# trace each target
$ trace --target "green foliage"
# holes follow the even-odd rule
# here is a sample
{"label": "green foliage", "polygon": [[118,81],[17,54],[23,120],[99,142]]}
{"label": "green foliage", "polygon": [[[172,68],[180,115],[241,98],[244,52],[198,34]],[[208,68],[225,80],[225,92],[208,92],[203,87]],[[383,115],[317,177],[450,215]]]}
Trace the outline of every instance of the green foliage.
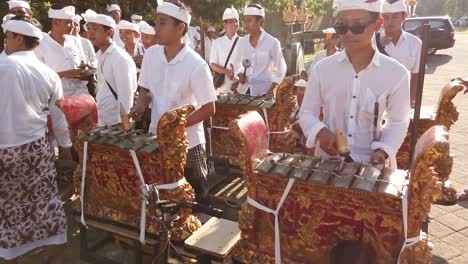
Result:
{"label": "green foliage", "polygon": [[[136,13],[144,16],[145,20],[150,21],[154,20],[156,13],[156,0],[65,0],[48,0],[50,1],[30,0],[33,11],[35,17],[48,29],[48,24],[47,11],[52,4],[59,3],[74,5],[77,9],[77,13],[82,13],[88,9],[92,9],[99,13],[105,13],[106,4],[114,3],[119,4],[122,9],[123,19],[129,19],[132,14]],[[225,8],[233,6],[240,11],[249,3],[258,3],[265,7],[268,13],[274,13],[282,10],[288,0],[262,0],[258,1],[238,0],[182,0],[191,8],[195,23],[199,23],[200,18],[209,23],[219,23]],[[307,4],[310,12],[310,17],[326,14],[331,8],[332,0],[307,0]],[[299,7],[301,2],[300,0],[295,0],[295,4]]]}

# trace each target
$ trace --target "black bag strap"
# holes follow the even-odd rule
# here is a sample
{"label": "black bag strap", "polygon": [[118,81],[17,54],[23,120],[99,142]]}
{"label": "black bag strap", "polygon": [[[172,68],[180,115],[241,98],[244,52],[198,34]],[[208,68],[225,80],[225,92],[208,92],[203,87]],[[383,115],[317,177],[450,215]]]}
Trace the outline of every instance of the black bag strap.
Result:
{"label": "black bag strap", "polygon": [[118,101],[118,95],[110,84],[106,79],[103,71],[103,63],[102,63],[100,68],[101,68],[102,77],[105,81],[107,85],[110,90],[116,101]]}
{"label": "black bag strap", "polygon": [[376,39],[376,44],[379,51],[381,53],[386,56],[390,57],[390,55],[386,52],[384,47],[380,41],[380,33],[376,33],[375,37]]}
{"label": "black bag strap", "polygon": [[229,53],[224,66],[225,69],[228,65],[227,65],[230,59],[234,49],[239,39],[239,37],[237,37],[234,42]]}

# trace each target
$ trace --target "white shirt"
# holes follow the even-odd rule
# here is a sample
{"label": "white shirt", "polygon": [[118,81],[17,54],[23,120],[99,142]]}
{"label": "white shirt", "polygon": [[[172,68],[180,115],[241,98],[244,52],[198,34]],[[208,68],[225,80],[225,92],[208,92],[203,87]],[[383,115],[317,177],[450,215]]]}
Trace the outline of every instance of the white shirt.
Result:
{"label": "white shirt", "polygon": [[[208,65],[195,51],[186,45],[177,55],[177,56],[168,63],[164,51],[164,46],[156,45],[148,49],[144,57],[141,71],[139,81],[140,86],[149,90],[152,98],[152,118],[149,131],[156,134],[158,123],[162,115],[171,110],[179,108],[186,105],[193,105],[198,108],[206,104],[217,100],[214,87],[211,73]],[[202,122],[187,128],[186,128],[189,145],[189,149],[205,142],[205,136]]]}
{"label": "white shirt", "polygon": [[[399,63],[393,59],[376,52],[371,62],[366,69],[357,74],[347,56],[346,52],[340,52],[323,60],[312,69],[309,79],[300,113],[300,124],[307,138],[307,147],[311,148],[315,146],[317,133],[326,126],[331,132],[335,131],[335,122],[339,125],[347,139],[353,160],[358,161],[369,162],[374,149],[383,149],[391,159],[395,156],[406,135],[410,117],[409,90],[410,84],[408,71]],[[378,138],[373,141],[374,107],[376,101],[380,103],[378,122]],[[321,105],[323,107],[324,119],[323,123],[319,119]],[[322,150],[316,147],[316,153],[320,154]],[[384,117],[386,121],[385,126],[381,126]]]}
{"label": "white shirt", "polygon": [[[389,56],[395,59],[406,67],[408,71],[414,74],[419,73],[419,67],[421,54],[422,42],[419,38],[409,33],[403,31],[396,45],[391,42],[384,47],[385,50]],[[381,32],[381,37],[385,37],[385,32]]]}
{"label": "white shirt", "polygon": [[193,49],[197,48],[200,45],[201,37],[200,33],[198,31],[195,27],[189,26],[189,27],[188,31],[186,35],[190,40],[190,47]]}
{"label": "white shirt", "polygon": [[95,68],[97,68],[97,60],[95,51],[94,46],[90,43],[92,42],[85,38],[79,37],[81,41],[82,46],[86,61],[85,62]]}
{"label": "white shirt", "polygon": [[[239,36],[236,34],[230,39],[225,35],[213,41],[213,44],[211,49],[210,62],[211,63],[219,65],[223,68],[225,64],[230,51],[235,41]],[[223,85],[217,88],[216,91],[218,93],[232,93],[231,86],[232,88],[233,81],[226,76]],[[227,69],[231,69],[231,64],[233,64],[235,73],[237,69],[239,69],[241,65],[234,65],[240,39],[239,39],[234,49],[227,65]]]}
{"label": "white shirt", "polygon": [[[313,67],[317,64],[324,59],[328,57],[327,54],[327,50],[322,50],[324,51],[319,52],[312,61],[309,68],[309,77],[311,72]],[[337,49],[336,51],[333,55],[339,52]]]}
{"label": "white shirt", "polygon": [[208,62],[210,61],[211,52],[214,40],[206,36],[205,39],[204,43],[205,47],[205,61]]}
{"label": "white shirt", "polygon": [[0,54],[0,59],[3,58],[7,57],[6,51],[4,49]]}
{"label": "white shirt", "polygon": [[[64,47],[58,43],[47,33],[43,33],[44,37],[40,42],[40,45],[35,50],[35,52],[40,61],[44,63],[57,73],[70,70],[77,69],[83,60],[84,63],[86,60],[82,47],[81,40],[77,37],[69,35],[65,36]],[[75,78],[61,78],[64,96],[67,97],[80,94],[88,94],[87,81],[83,81]]]}
{"label": "white shirt", "polygon": [[124,43],[121,39],[120,36],[119,31],[118,29],[114,29],[113,42],[117,44],[117,46],[121,47],[122,49],[125,45]]}
{"label": "white shirt", "polygon": [[[143,44],[138,41],[135,44],[133,54],[130,54],[130,56],[139,56],[139,55],[143,56],[145,52],[145,50]],[[125,49],[125,45],[123,48]]]}
{"label": "white shirt", "polygon": [[[98,60],[97,79],[98,84],[96,98],[98,110],[98,125],[103,126],[105,125],[110,126],[121,123],[120,114],[120,105],[121,103],[126,113],[129,113],[130,109],[133,105],[134,99],[134,94],[137,89],[137,82],[136,67],[132,58],[126,51],[119,47],[113,42],[104,53],[98,51],[97,56]],[[118,102],[117,102],[108,85],[107,82],[111,85],[118,97]]]}
{"label": "white shirt", "polygon": [[60,146],[65,147],[69,147],[72,145],[70,140],[65,117],[61,110],[55,105],[56,101],[63,98],[62,85],[60,79],[57,74],[41,62],[40,62],[32,51],[17,52],[0,59],[0,82],[3,86],[0,90],[0,110],[2,114],[0,117],[0,148],[6,148],[18,146],[35,141],[46,135],[47,127],[47,114],[51,115],[54,134]]}
{"label": "white shirt", "polygon": [[[250,43],[250,34],[239,40],[236,61],[236,65],[242,65],[242,60],[249,58],[253,64],[247,69],[246,75],[247,77],[247,82],[238,88],[239,93],[245,94],[249,88],[251,96],[263,95],[267,93],[273,82],[278,84],[282,81],[286,74],[287,68],[281,49],[280,42],[269,34],[264,31],[263,30],[255,48]],[[236,73],[236,75],[244,72],[244,68],[242,66]],[[274,67],[276,67],[276,71],[274,73]]]}

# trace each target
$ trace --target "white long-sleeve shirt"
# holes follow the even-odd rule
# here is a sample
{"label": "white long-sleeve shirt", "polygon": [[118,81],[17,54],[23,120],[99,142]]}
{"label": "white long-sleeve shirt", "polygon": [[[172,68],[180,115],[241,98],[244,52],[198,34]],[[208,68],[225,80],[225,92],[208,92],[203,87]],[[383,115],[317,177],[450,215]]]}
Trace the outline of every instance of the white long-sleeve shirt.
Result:
{"label": "white long-sleeve shirt", "polygon": [[[113,42],[104,53],[98,51],[97,56],[98,60],[97,77],[98,84],[96,98],[98,110],[98,125],[103,126],[105,125],[110,126],[121,123],[120,114],[120,102],[127,114],[133,105],[134,99],[134,94],[137,89],[137,77],[135,64],[131,56],[126,51],[119,47]],[[107,84],[107,82],[112,86],[118,97],[118,102],[115,98]]]}
{"label": "white long-sleeve shirt", "polygon": [[70,147],[72,144],[70,140],[67,125],[64,114],[55,105],[56,101],[63,98],[62,85],[59,76],[47,66],[40,62],[32,51],[26,51],[24,52],[16,52],[6,57],[0,58],[0,82],[2,87],[0,90],[0,122],[0,148],[6,148],[18,146],[35,141],[46,135],[47,127],[47,115],[50,114],[52,119],[52,126],[55,137],[61,147]]}
{"label": "white long-sleeve shirt", "polygon": [[[419,73],[419,67],[421,54],[422,42],[419,38],[409,33],[403,31],[396,45],[392,42],[385,46],[384,48],[388,55],[396,60],[406,67],[408,71],[414,74]],[[385,32],[381,32],[381,38],[385,37]],[[377,41],[374,37],[373,42]]]}
{"label": "white long-sleeve shirt", "polygon": [[236,60],[236,64],[241,66],[237,71],[236,75],[244,72],[244,68],[242,67],[242,60],[247,59],[251,59],[252,65],[247,70],[246,74],[247,78],[247,82],[238,88],[239,93],[245,94],[249,88],[252,96],[262,95],[266,94],[271,87],[272,83],[280,84],[286,74],[287,68],[281,49],[280,42],[269,34],[264,31],[261,34],[255,49],[250,43],[250,35],[248,35],[239,40]]}
{"label": "white long-sleeve shirt", "polygon": [[123,41],[122,41],[120,37],[119,30],[115,29],[114,28],[113,42],[117,44],[117,46],[121,47],[122,49],[125,45]]}
{"label": "white long-sleeve shirt", "polygon": [[[307,147],[311,148],[315,146],[318,132],[325,127],[334,132],[336,122],[342,130],[347,139],[351,153],[351,157],[356,161],[369,162],[374,149],[383,149],[391,158],[395,156],[406,135],[410,117],[409,90],[410,84],[408,71],[399,63],[393,59],[376,52],[369,66],[363,71],[356,73],[345,52],[341,52],[323,60],[312,69],[309,79],[300,113],[300,124],[307,138]],[[380,103],[378,119],[378,137],[373,140],[374,114],[374,106],[376,101]],[[322,123],[319,119],[320,107],[323,107],[324,118]],[[320,155],[324,153],[321,149],[316,148],[316,154]],[[386,125],[381,125],[384,118]]]}
{"label": "white long-sleeve shirt", "polygon": [[79,38],[81,41],[82,46],[85,57],[85,63],[92,66],[92,67],[97,68],[97,61],[96,54],[94,48],[94,47],[91,42],[88,39],[80,37]]}
{"label": "white long-sleeve shirt", "polygon": [[[150,132],[156,133],[159,120],[168,111],[173,110],[186,105],[192,105],[198,108],[208,103],[216,101],[216,96],[211,73],[209,67],[202,57],[187,45],[179,51],[175,58],[168,62],[164,51],[164,46],[156,45],[148,49],[144,57],[139,80],[139,85],[144,88],[148,89],[152,98],[152,110]],[[192,126],[186,128],[189,148],[205,143],[205,138],[203,126],[203,121]]]}
{"label": "white long-sleeve shirt", "polygon": [[[77,37],[69,35],[65,36],[64,47],[58,43],[47,33],[43,33],[44,37],[40,42],[40,45],[35,50],[35,52],[40,61],[44,63],[57,73],[70,70],[77,69],[83,60],[84,63],[86,60],[82,47],[81,40]],[[79,79],[71,78],[61,78],[64,96],[67,97],[80,94],[88,94],[87,81],[83,81]]]}
{"label": "white long-sleeve shirt", "polygon": [[[216,64],[224,67],[225,64],[230,51],[238,35],[236,34],[230,39],[225,35],[213,41],[213,44],[211,50],[210,59],[210,63]],[[231,89],[233,81],[226,76],[224,82],[222,86],[216,89],[216,93],[232,93]],[[236,56],[240,39],[239,39],[235,47],[227,65],[227,69],[231,69],[231,63],[234,67],[234,72],[242,65],[233,65],[236,63],[234,60]]]}

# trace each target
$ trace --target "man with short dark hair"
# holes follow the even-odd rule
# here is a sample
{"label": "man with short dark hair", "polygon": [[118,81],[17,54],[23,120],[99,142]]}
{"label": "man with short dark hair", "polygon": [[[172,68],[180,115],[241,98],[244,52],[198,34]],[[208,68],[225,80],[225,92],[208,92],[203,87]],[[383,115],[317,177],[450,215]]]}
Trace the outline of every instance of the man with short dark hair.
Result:
{"label": "man with short dark hair", "polygon": [[[315,147],[316,155],[333,156],[346,153],[339,152],[335,139],[338,129],[342,130],[349,146],[350,154],[348,158],[357,162],[369,162],[373,164],[384,164],[389,160],[392,166],[396,167],[395,156],[405,137],[409,123],[409,75],[407,70],[395,60],[382,54],[374,49],[372,42],[372,38],[381,25],[380,13],[382,6],[382,0],[337,0],[338,20],[335,29],[344,47],[344,51],[324,59],[312,69],[309,79],[300,113],[300,120],[301,126],[307,138],[307,148]],[[323,122],[318,118],[323,106]],[[385,116],[385,126],[382,122]]]}
{"label": "man with short dark hair", "polygon": [[9,13],[12,14],[20,16],[23,16],[32,17],[32,11],[30,6],[28,2],[27,1],[19,0],[9,0],[11,1],[7,1],[7,2],[9,6]]}
{"label": "man with short dark hair", "polygon": [[[122,12],[120,6],[116,4],[110,4],[112,5],[107,5],[107,11],[108,15],[112,17],[115,22],[116,26],[117,25],[120,23],[122,15]],[[121,40],[120,35],[118,31],[115,31],[113,36],[113,40],[119,47],[123,47],[124,45],[123,41]]]}
{"label": "man with short dark hair", "polygon": [[160,44],[152,47],[145,52],[139,80],[140,90],[137,104],[132,112],[134,117],[139,119],[151,102],[152,110],[150,132],[156,133],[159,120],[165,112],[187,105],[194,105],[196,109],[187,119],[186,129],[189,147],[185,176],[190,184],[194,187],[197,199],[204,199],[208,194],[205,140],[203,121],[214,115],[216,97],[211,73],[208,65],[199,55],[184,42],[184,36],[187,32],[191,17],[188,11],[179,0],[167,2],[159,2],[157,9],[156,31]]}
{"label": "man with short dark hair", "polygon": [[274,87],[282,81],[286,74],[287,68],[281,49],[281,45],[278,39],[275,38],[263,30],[265,11],[263,7],[257,4],[249,4],[244,11],[244,28],[249,34],[240,40],[238,49],[236,65],[242,65],[242,61],[248,60],[252,63],[247,69],[243,67],[235,69],[241,85],[238,88],[238,92],[244,94],[249,94],[253,96],[272,94]]}
{"label": "man with short dark hair", "polygon": [[100,50],[97,53],[98,64],[97,75],[97,80],[98,84],[96,98],[98,110],[98,126],[112,126],[123,122],[122,115],[128,114],[134,102],[134,94],[137,88],[136,66],[132,58],[128,53],[113,42],[112,38],[116,25],[113,19],[109,16],[87,11],[86,13],[82,15],[87,23],[88,33],[89,40]]}
{"label": "man with short dark hair", "polygon": [[[224,82],[220,87],[217,87],[217,93],[232,93],[232,85],[235,78],[235,69],[240,67],[240,65],[234,65],[238,50],[238,42],[240,38],[237,34],[237,31],[239,27],[239,16],[238,12],[234,7],[226,8],[223,14],[223,26],[226,34],[213,41],[210,57],[210,65],[212,70],[217,73],[225,75]],[[232,49],[231,57],[228,57]]]}
{"label": "man with short dark hair", "polygon": [[73,18],[76,16],[74,6],[66,6],[60,9],[61,5],[57,5],[49,9],[48,15],[51,20],[52,27],[49,34],[43,33],[44,37],[39,46],[35,51],[38,58],[56,72],[61,77],[64,94],[65,97],[81,94],[88,94],[87,81],[82,79],[81,72],[79,67],[86,59],[82,48],[81,39],[71,35],[73,28]]}
{"label": "man with short dark hair", "polygon": [[414,107],[419,75],[419,71],[422,43],[419,38],[409,33],[405,32],[402,28],[403,21],[407,18],[407,7],[404,0],[385,0],[382,13],[384,30],[381,34],[377,34],[381,52],[395,59],[407,68],[411,75],[411,84],[410,88],[411,104]]}
{"label": "man with short dark hair", "polygon": [[0,59],[0,82],[2,86],[0,100],[0,121],[2,125],[0,129],[0,194],[1,215],[0,226],[0,259],[11,260],[16,263],[15,259],[24,254],[39,247],[48,246],[48,252],[51,256],[48,263],[63,263],[62,248],[58,248],[67,242],[66,216],[58,192],[54,162],[55,156],[47,138],[47,115],[51,115],[54,134],[60,146],[69,151],[71,145],[64,114],[55,106],[56,101],[63,98],[61,81],[58,75],[48,67],[37,59],[33,51],[43,38],[42,31],[30,23],[29,19],[16,17],[6,22],[1,26],[6,34],[6,52],[8,56]]}
{"label": "man with short dark hair", "polygon": [[82,21],[82,16],[77,15],[72,19],[73,23],[72,35],[75,36],[81,40],[82,47],[84,55],[86,60],[84,62],[88,65],[94,68],[97,68],[97,61],[95,51],[93,46],[91,42],[87,39],[80,36],[80,30],[81,32],[80,24],[81,19]]}

